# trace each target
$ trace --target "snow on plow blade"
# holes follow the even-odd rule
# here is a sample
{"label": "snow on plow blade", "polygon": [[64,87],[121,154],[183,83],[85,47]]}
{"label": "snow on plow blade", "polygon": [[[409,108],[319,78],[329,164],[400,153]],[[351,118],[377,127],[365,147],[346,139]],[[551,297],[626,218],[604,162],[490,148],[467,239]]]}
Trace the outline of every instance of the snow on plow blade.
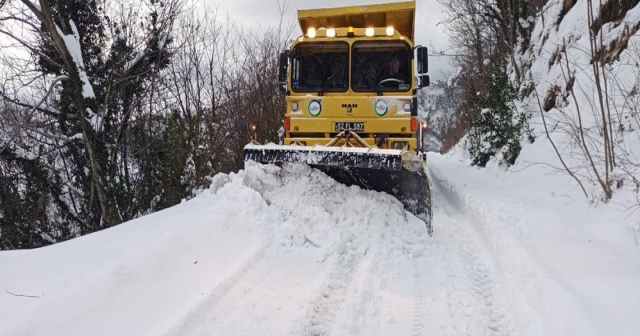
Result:
{"label": "snow on plow blade", "polygon": [[299,163],[307,164],[322,171],[340,183],[350,186],[356,185],[364,189],[388,193],[396,198],[404,205],[406,210],[410,212],[425,222],[431,234],[431,191],[430,184],[421,160],[415,153],[409,151],[362,148],[324,147],[264,145],[250,145],[244,147],[244,160],[266,164]]}

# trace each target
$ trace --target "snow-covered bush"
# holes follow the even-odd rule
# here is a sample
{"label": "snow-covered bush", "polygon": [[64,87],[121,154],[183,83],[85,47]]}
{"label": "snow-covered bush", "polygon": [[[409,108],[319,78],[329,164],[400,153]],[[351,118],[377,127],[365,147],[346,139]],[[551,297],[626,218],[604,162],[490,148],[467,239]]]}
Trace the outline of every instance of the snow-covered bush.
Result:
{"label": "snow-covered bush", "polygon": [[478,95],[472,102],[475,109],[481,111],[471,119],[471,129],[469,133],[469,151],[473,165],[485,166],[497,153],[501,153],[505,164],[512,165],[521,151],[520,137],[528,128],[525,113],[518,109],[516,102],[518,96],[517,91],[507,76],[505,63],[495,60],[491,77],[487,87],[487,95]]}

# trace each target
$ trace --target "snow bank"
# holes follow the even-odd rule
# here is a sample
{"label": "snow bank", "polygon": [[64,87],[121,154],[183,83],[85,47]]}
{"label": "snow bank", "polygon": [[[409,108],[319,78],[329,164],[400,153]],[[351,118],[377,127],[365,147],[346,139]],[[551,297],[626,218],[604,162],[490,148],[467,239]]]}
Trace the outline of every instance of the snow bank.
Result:
{"label": "snow bank", "polygon": [[485,169],[472,168],[443,156],[431,155],[430,168],[438,196],[446,198],[457,211],[474,220],[473,225],[482,238],[499,272],[509,306],[516,319],[516,330],[524,331],[524,335],[635,335],[640,328],[640,322],[636,317],[640,307],[640,249],[634,239],[634,219],[612,207],[590,208],[584,198],[572,192],[573,187],[563,176],[548,176],[535,169],[518,172],[505,172],[496,166]]}

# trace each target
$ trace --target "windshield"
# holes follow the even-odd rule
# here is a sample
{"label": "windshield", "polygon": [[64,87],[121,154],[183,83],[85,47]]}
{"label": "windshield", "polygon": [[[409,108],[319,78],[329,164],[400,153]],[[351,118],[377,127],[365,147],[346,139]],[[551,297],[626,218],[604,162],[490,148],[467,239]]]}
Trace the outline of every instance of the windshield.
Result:
{"label": "windshield", "polygon": [[349,45],[344,42],[337,42],[335,43],[318,43],[298,44],[292,52],[292,87],[295,92],[343,92],[348,90],[348,65]]}
{"label": "windshield", "polygon": [[384,41],[374,42],[365,41],[353,43],[353,50],[352,73],[352,85],[354,91],[373,91],[377,92],[388,91],[398,91],[407,92],[411,87],[411,68],[410,64],[411,49],[407,43],[400,41]]}

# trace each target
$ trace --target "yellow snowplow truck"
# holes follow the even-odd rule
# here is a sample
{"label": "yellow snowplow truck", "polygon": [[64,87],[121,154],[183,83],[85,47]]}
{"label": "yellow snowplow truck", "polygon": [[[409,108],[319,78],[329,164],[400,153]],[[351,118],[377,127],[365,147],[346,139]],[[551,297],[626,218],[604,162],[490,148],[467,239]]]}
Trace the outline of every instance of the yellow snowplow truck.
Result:
{"label": "yellow snowplow truck", "polygon": [[418,103],[416,95],[418,89],[429,85],[427,48],[414,45],[415,1],[397,3],[303,10],[298,11],[299,23],[304,35],[298,38],[280,56],[279,82],[281,92],[286,95],[286,112],[284,122],[284,138],[280,145],[251,143],[244,148],[244,160],[270,164],[304,163],[320,170],[342,183],[391,194],[402,202],[407,210],[425,222],[430,234],[432,213],[431,189],[426,170],[426,157],[421,139],[427,124],[418,122]]}

